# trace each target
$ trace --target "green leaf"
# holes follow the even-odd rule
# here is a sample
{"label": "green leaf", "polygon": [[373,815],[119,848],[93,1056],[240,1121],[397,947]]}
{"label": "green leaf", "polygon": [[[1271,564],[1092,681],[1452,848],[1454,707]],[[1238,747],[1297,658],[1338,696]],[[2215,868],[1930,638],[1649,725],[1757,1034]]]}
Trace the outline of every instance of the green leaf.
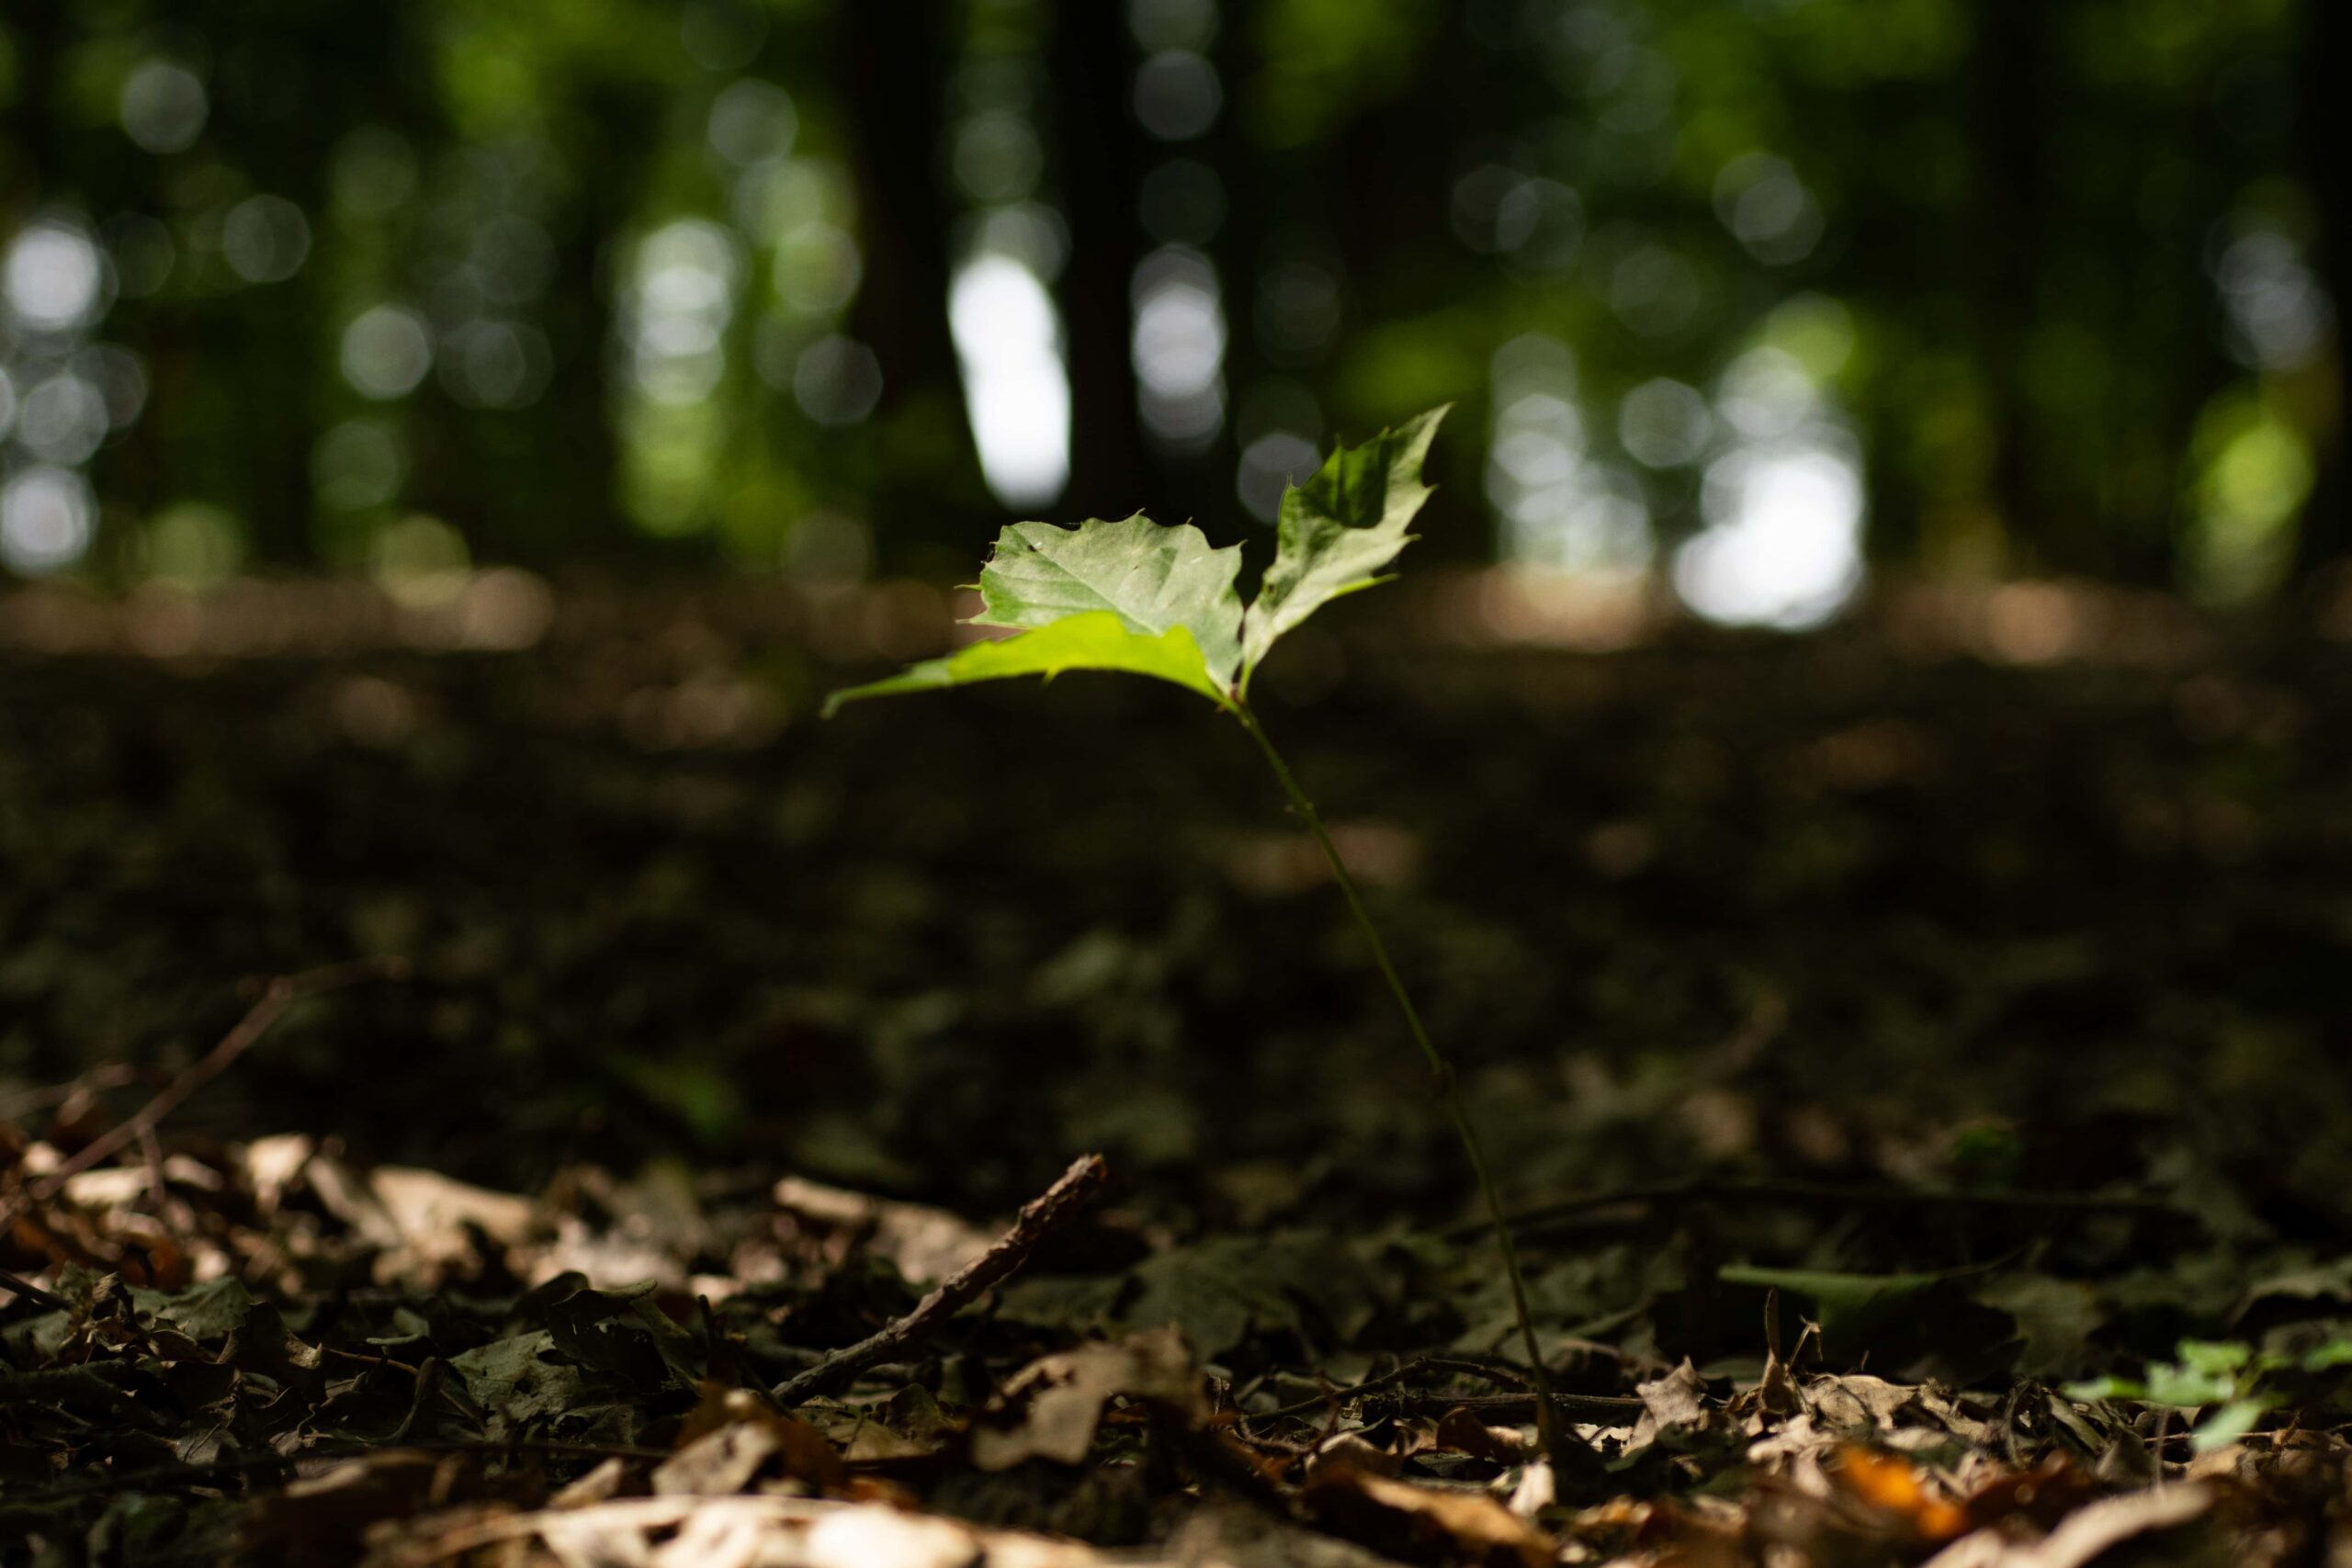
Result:
{"label": "green leaf", "polygon": [[2009,1314],[2015,1321],[2021,1344],[2013,1371],[2022,1378],[2049,1378],[2081,1365],[2091,1336],[2107,1319],[2097,1292],[2088,1285],[2034,1273],[2018,1273],[1990,1280],[1973,1292],[1976,1302]]}
{"label": "green leaf", "polygon": [[1809,1300],[1815,1308],[1826,1340],[1843,1350],[1850,1349],[1926,1292],[1955,1276],[1949,1274],[1905,1274],[1863,1275],[1820,1270],[1727,1265],[1718,1269],[1718,1278],[1725,1283],[1779,1290]]}
{"label": "green leaf", "polygon": [[1355,448],[1339,447],[1306,483],[1285,491],[1278,518],[1278,554],[1243,622],[1241,660],[1244,682],[1278,638],[1332,599],[1372,586],[1411,537],[1405,530],[1432,491],[1419,481],[1425,454],[1448,409],[1441,406]]}
{"label": "green leaf", "polygon": [[2252,1348],[2245,1343],[2205,1341],[2184,1338],[2176,1346],[2179,1364],[2192,1372],[2219,1376],[2233,1373],[2247,1366],[2252,1358]]}
{"label": "green leaf", "polygon": [[1307,483],[1284,494],[1279,523],[1277,558],[1267,571],[1257,603],[1245,611],[1235,587],[1241,563],[1238,546],[1216,550],[1193,525],[1160,525],[1139,513],[1119,521],[1091,520],[1069,528],[1032,521],[1003,529],[978,583],[984,605],[973,624],[1013,628],[1024,634],[915,665],[896,677],[833,694],[824,705],[828,716],[848,701],[1032,674],[1048,676],[1072,670],[1123,671],[1169,681],[1237,710],[1253,669],[1280,637],[1333,598],[1371,586],[1410,537],[1405,530],[1430,491],[1420,480],[1423,459],[1445,409],[1441,407],[1355,448],[1340,447]]}
{"label": "green leaf", "polygon": [[1107,611],[1130,633],[1159,639],[1178,627],[1189,633],[1207,673],[1220,690],[1231,687],[1237,671],[1243,609],[1234,585],[1241,564],[1238,546],[1216,550],[1193,525],[1160,525],[1138,513],[1119,522],[1091,520],[1070,529],[1032,521],[1005,527],[979,580],[984,606],[975,624],[1036,629],[1057,624],[1073,615]]}
{"label": "green leaf", "polygon": [[2196,1427],[2191,1442],[2193,1451],[2200,1455],[2213,1452],[2244,1437],[2256,1426],[2268,1407],[2267,1401],[2251,1399],[2231,1401],[2214,1411]]}
{"label": "green leaf", "polygon": [[2151,1363],[2145,1374],[2147,1402],[2186,1409],[2229,1400],[2236,1391],[2235,1380],[2224,1371],[2164,1363]]}
{"label": "green leaf", "polygon": [[1133,633],[1113,612],[1098,611],[1073,615],[1013,638],[977,643],[944,658],[920,662],[892,678],[831,694],[823,707],[826,717],[850,701],[1032,675],[1047,677],[1076,670],[1124,671],[1173,682],[1223,705],[1227,694],[1211,674],[1190,630],[1178,626],[1157,637]]}

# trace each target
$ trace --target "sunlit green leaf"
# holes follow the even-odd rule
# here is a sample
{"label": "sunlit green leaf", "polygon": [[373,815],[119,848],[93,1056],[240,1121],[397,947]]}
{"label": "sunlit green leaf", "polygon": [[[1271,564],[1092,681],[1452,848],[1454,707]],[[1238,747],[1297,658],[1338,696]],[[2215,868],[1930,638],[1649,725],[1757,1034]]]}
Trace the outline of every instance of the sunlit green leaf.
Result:
{"label": "sunlit green leaf", "polygon": [[1241,563],[1239,547],[1216,549],[1193,525],[1165,525],[1137,514],[1117,521],[1090,520],[1071,528],[1031,521],[1002,529],[978,583],[984,605],[973,623],[1013,628],[1024,635],[973,647],[828,698],[827,715],[851,700],[1033,674],[1048,676],[1072,670],[1123,671],[1169,681],[1236,709],[1250,671],[1279,637],[1332,598],[1372,585],[1410,536],[1404,531],[1430,491],[1420,480],[1422,462],[1443,410],[1439,408],[1355,448],[1340,447],[1309,481],[1283,497],[1275,558],[1257,601],[1246,613],[1235,587]]}
{"label": "sunlit green leaf", "polygon": [[2192,1437],[2192,1450],[2200,1454],[2212,1452],[2230,1444],[2252,1430],[2269,1406],[2267,1401],[2254,1399],[2233,1400],[2216,1410],[2197,1427]]}
{"label": "sunlit green leaf", "polygon": [[1405,530],[1432,491],[1421,482],[1422,465],[1431,440],[1448,409],[1439,407],[1355,448],[1339,447],[1309,480],[1283,494],[1278,522],[1278,552],[1245,619],[1242,633],[1242,666],[1245,675],[1261,660],[1278,638],[1332,599],[1377,584],[1380,573],[1412,537]]}
{"label": "sunlit green leaf", "polygon": [[2185,1338],[2178,1342],[2177,1351],[2180,1366],[2193,1372],[2219,1375],[2233,1373],[2248,1365],[2253,1354],[2250,1347],[2242,1342],[2205,1341]]}
{"label": "sunlit green leaf", "polygon": [[1181,627],[1197,647],[1201,664],[1220,689],[1231,686],[1238,659],[1243,608],[1234,585],[1241,564],[1238,546],[1215,550],[1197,527],[1156,524],[1139,513],[1116,523],[1091,519],[1071,529],[1031,521],[1004,528],[979,581],[984,607],[976,624],[1035,629],[1059,623],[1069,616],[1096,612],[1113,614],[1125,630],[1153,639]]}
{"label": "sunlit green leaf", "polygon": [[1225,693],[1210,673],[1190,630],[1179,626],[1155,637],[1131,632],[1115,613],[1097,611],[1075,615],[1012,638],[974,644],[948,656],[919,663],[888,679],[831,694],[823,709],[829,717],[844,703],[872,697],[939,689],[1023,676],[1051,676],[1071,671],[1122,671],[1172,682],[1221,703]]}
{"label": "sunlit green leaf", "polygon": [[2191,1408],[2229,1399],[2236,1390],[2236,1380],[2226,1372],[2165,1363],[2151,1363],[2145,1375],[2146,1398],[2151,1403],[2184,1408]]}

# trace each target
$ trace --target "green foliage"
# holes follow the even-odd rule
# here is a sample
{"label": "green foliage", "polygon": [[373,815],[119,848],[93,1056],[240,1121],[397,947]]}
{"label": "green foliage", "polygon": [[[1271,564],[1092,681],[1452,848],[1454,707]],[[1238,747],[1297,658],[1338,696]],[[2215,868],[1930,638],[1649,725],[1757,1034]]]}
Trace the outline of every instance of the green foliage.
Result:
{"label": "green foliage", "polygon": [[1167,680],[1221,702],[1225,694],[1210,674],[1198,644],[1187,628],[1177,626],[1157,636],[1131,631],[1114,612],[1080,613],[1018,637],[976,644],[949,656],[918,663],[893,678],[831,694],[823,709],[829,717],[847,702],[865,698],[949,687],[1027,675],[1052,676],[1074,670],[1120,671]]}
{"label": "green foliage", "polygon": [[1784,1291],[1811,1303],[1826,1339],[1843,1349],[1860,1344],[1875,1329],[1951,1276],[1940,1274],[1865,1275],[1811,1269],[1725,1265],[1717,1273],[1724,1283]]}
{"label": "green foliage", "polygon": [[828,716],[848,701],[1028,675],[1051,676],[1077,669],[1122,671],[1169,681],[1238,712],[1251,675],[1281,637],[1329,601],[1385,581],[1379,574],[1411,539],[1406,529],[1431,492],[1420,475],[1430,442],[1447,410],[1440,407],[1352,448],[1339,446],[1304,486],[1290,487],[1281,502],[1276,556],[1247,611],[1235,587],[1241,565],[1240,547],[1214,549],[1195,526],[1159,525],[1139,513],[1120,521],[1089,520],[1071,529],[1032,521],[1004,528],[978,584],[984,605],[970,624],[1020,629],[1014,637],[978,643],[883,681],[835,693],[825,705]]}
{"label": "green foliage", "polygon": [[1447,410],[1441,406],[1355,449],[1338,448],[1305,486],[1286,489],[1279,511],[1277,556],[1243,622],[1243,682],[1278,639],[1330,600],[1384,581],[1375,574],[1389,564],[1411,538],[1404,530],[1432,491],[1419,480],[1429,446]]}
{"label": "green foliage", "polygon": [[1071,615],[1109,611],[1132,633],[1158,637],[1179,626],[1190,634],[1207,675],[1221,684],[1230,682],[1238,658],[1243,608],[1235,586],[1241,562],[1238,546],[1218,551],[1192,525],[1159,526],[1138,513],[1117,523],[1091,521],[1072,531],[1033,522],[1005,528],[979,581],[984,604],[978,624],[1028,629],[1044,628]]}
{"label": "green foliage", "polygon": [[2285,1402],[2266,1384],[2281,1374],[2320,1375],[2352,1364],[2352,1342],[2335,1339],[2300,1355],[2256,1350],[2243,1342],[2180,1340],[2175,1362],[2150,1362],[2141,1379],[2109,1377],[2068,1384],[2064,1392],[2079,1400],[2128,1400],[2185,1411],[2214,1407],[2194,1428],[2193,1447],[2201,1454],[2222,1447],[2249,1432],[2266,1413]]}
{"label": "green foliage", "polygon": [[[1503,1203],[1460,1092],[1457,1075],[1429,1036],[1351,874],[1318,815],[1247,704],[1250,676],[1283,634],[1333,599],[1373,585],[1409,538],[1405,530],[1430,492],[1419,477],[1429,445],[1447,410],[1441,406],[1356,448],[1338,447],[1305,487],[1288,487],[1280,504],[1277,552],[1254,603],[1244,612],[1235,590],[1239,549],[1214,550],[1192,525],[1164,526],[1137,515],[1116,523],[1091,520],[1071,530],[1032,522],[1005,529],[979,583],[984,607],[976,623],[1022,628],[1020,635],[917,665],[895,678],[832,694],[825,712],[857,698],[1076,669],[1123,671],[1154,676],[1195,690],[1238,720],[1263,755],[1298,818],[1320,851],[1424,1059],[1477,1179],[1504,1266],[1538,1401],[1538,1418],[1546,1448],[1565,1464],[1542,1353]],[[1182,1318],[1190,1296],[1171,1288],[1159,1311]]]}

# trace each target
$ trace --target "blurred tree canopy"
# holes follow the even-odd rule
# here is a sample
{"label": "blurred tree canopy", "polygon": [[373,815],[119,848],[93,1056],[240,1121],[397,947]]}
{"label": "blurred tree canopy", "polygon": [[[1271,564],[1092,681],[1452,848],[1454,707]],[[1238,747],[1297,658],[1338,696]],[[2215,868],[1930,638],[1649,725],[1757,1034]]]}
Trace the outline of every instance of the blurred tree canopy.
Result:
{"label": "blurred tree canopy", "polygon": [[958,573],[1007,515],[1193,515],[1220,538],[1239,536],[1326,441],[1453,398],[1436,547],[1595,573],[1667,572],[1693,607],[1720,618],[1800,626],[1834,611],[1869,558],[1950,574],[2086,571],[2249,603],[2347,547],[2340,459],[2346,251],[2340,61],[2348,20],[2333,0],[14,0],[0,19],[0,573],[204,582],[249,566],[740,565],[832,581],[877,570]]}

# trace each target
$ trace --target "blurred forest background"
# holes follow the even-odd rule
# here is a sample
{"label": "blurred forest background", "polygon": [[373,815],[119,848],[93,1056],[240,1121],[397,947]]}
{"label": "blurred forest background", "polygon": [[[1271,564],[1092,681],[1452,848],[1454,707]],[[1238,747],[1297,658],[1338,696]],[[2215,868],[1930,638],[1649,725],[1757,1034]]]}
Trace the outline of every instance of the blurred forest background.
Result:
{"label": "blurred forest background", "polygon": [[1220,539],[1239,536],[1327,442],[1453,399],[1430,548],[1627,580],[1654,572],[1709,619],[1802,626],[1835,614],[1873,565],[1948,576],[2086,573],[2241,605],[2275,594],[2345,548],[2337,304],[2346,293],[2342,6],[2326,0],[11,0],[0,31],[0,576],[196,584],[280,567],[406,575],[500,561],[539,570],[737,566],[823,583],[883,572],[960,577],[1008,515],[1194,515]]}

